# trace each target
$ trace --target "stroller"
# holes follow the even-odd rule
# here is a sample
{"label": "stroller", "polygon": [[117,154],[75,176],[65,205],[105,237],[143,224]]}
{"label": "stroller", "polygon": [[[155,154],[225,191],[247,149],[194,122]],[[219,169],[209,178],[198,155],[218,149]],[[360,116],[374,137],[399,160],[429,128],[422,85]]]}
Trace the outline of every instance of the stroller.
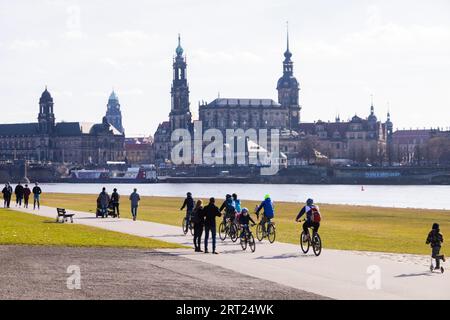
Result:
{"label": "stroller", "polygon": [[112,201],[110,201],[108,206],[106,210],[106,212],[101,212],[103,211],[101,207],[99,199],[97,199],[96,218],[100,217],[104,218],[108,218],[109,216],[113,218],[118,218],[118,214],[115,212],[114,207]]}

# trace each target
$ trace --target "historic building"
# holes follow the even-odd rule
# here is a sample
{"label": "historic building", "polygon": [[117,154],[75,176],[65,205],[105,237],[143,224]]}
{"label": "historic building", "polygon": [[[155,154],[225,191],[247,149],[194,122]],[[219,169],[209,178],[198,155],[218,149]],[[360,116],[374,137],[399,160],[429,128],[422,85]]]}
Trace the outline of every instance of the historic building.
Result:
{"label": "historic building", "polygon": [[113,89],[113,91],[108,100],[106,116],[107,121],[121,133],[124,134],[124,129],[122,123],[121,104],[120,106],[119,100],[116,94]]}
{"label": "historic building", "polygon": [[150,135],[150,137],[125,138],[125,142],[126,162],[131,165],[154,164],[154,158],[153,139]]}
{"label": "historic building", "polygon": [[268,129],[285,129],[296,130],[300,122],[299,84],[293,73],[293,63],[291,59],[292,55],[289,48],[289,36],[287,39],[287,48],[284,54],[283,69],[283,76],[277,81],[278,103],[271,99],[263,98],[244,99],[230,98],[219,98],[209,103],[201,103],[199,106],[199,118],[202,122],[203,130],[213,128],[225,131],[227,129],[246,129],[250,128],[259,129],[263,128]]}
{"label": "historic building", "polygon": [[38,123],[4,124],[0,124],[0,160],[27,160],[81,164],[103,164],[109,161],[125,160],[124,148],[124,135],[108,122],[105,116],[102,123],[66,122],[55,123],[54,101],[46,87],[39,101]]}
{"label": "historic building", "polygon": [[[277,82],[278,101],[265,98],[218,98],[208,103],[204,102],[199,103],[199,121],[202,125],[203,132],[209,129],[219,129],[225,135],[226,129],[279,129],[280,151],[290,164],[304,163],[304,160],[318,155],[322,158],[335,159],[345,159],[357,162],[366,162],[381,163],[388,160],[392,153],[388,147],[392,142],[393,125],[388,112],[388,119],[384,122],[377,119],[372,102],[369,116],[364,119],[355,115],[351,120],[344,122],[337,119],[333,122],[327,122],[319,121],[311,123],[301,122],[301,107],[299,101],[299,81],[294,77],[292,55],[289,46],[289,35],[288,33],[283,65],[283,73]],[[186,73],[186,64],[179,38],[173,65],[172,102],[169,120],[160,124],[155,134],[154,146],[155,158],[158,163],[170,160],[171,142],[171,133],[175,130],[181,128],[192,130],[193,122],[190,110],[189,95]],[[271,149],[269,140],[269,150]]]}

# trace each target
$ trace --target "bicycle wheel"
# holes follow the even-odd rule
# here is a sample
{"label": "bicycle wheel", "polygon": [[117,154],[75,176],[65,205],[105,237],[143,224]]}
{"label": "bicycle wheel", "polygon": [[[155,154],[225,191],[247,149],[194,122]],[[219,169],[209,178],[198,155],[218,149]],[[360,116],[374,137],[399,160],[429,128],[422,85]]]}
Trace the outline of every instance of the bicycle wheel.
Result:
{"label": "bicycle wheel", "polygon": [[259,241],[261,242],[262,241],[264,237],[262,228],[261,224],[258,224],[256,228],[256,236],[258,240]]}
{"label": "bicycle wheel", "polygon": [[313,237],[312,245],[313,251],[316,256],[319,256],[321,254],[322,248],[322,244],[321,240],[320,235],[316,233]]}
{"label": "bicycle wheel", "polygon": [[189,230],[190,228],[190,232],[193,237],[194,233],[194,224],[192,221],[190,224]]}
{"label": "bicycle wheel", "polygon": [[187,226],[187,221],[186,217],[184,217],[182,222],[182,226],[183,234],[186,235],[188,230],[186,229],[188,229]]}
{"label": "bicycle wheel", "polygon": [[227,236],[227,232],[225,222],[224,224],[223,220],[219,226],[219,236],[222,241],[224,241],[225,240]]}
{"label": "bicycle wheel", "polygon": [[271,244],[274,243],[276,236],[276,230],[274,225],[273,224],[269,224],[268,227],[268,232],[267,230],[268,238],[268,239]]}
{"label": "bicycle wheel", "polygon": [[232,242],[236,242],[238,238],[239,234],[238,229],[235,223],[232,223],[230,227],[230,232],[229,230],[230,237],[232,241]]}
{"label": "bicycle wheel", "polygon": [[255,240],[253,234],[250,234],[249,237],[249,245],[252,252],[255,252],[256,248],[256,245]]}
{"label": "bicycle wheel", "polygon": [[307,235],[303,230],[300,236],[300,245],[303,252],[304,253],[306,254],[309,250],[310,244],[310,242],[308,238],[306,241],[303,241]]}
{"label": "bicycle wheel", "polygon": [[244,235],[240,237],[240,244],[242,248],[243,251],[244,249],[244,252],[247,248],[247,240],[245,235]]}

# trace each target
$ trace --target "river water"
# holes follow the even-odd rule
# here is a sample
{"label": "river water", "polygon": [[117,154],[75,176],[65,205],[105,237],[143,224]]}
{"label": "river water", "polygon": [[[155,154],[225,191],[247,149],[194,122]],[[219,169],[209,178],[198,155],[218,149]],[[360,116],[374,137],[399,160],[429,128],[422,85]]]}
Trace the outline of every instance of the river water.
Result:
{"label": "river water", "polygon": [[317,203],[363,205],[406,208],[450,209],[450,186],[413,186],[371,185],[363,187],[359,185],[326,185],[250,184],[216,184],[204,183],[174,184],[170,183],[150,184],[65,184],[41,184],[43,192],[95,194],[100,192],[103,185],[110,193],[115,186],[121,194],[129,194],[135,186],[142,196],[160,196],[183,197],[189,191],[197,198],[207,198],[211,197],[224,198],[225,194],[237,193],[241,199],[256,200],[262,200],[265,194],[269,193],[274,201],[304,202],[309,197],[313,198]]}

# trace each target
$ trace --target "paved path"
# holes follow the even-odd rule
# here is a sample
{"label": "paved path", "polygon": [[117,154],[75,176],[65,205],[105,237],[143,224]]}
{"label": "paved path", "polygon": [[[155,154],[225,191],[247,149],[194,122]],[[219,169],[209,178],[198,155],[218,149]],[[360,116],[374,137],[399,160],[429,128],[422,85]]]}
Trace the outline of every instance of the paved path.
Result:
{"label": "paved path", "polygon": [[[194,260],[209,263],[256,277],[324,296],[339,299],[450,299],[450,278],[448,274],[430,273],[429,268],[430,258],[425,256],[330,250],[323,250],[321,256],[303,255],[297,245],[278,243],[270,244],[266,241],[257,244],[255,253],[243,252],[239,244],[234,244],[229,240],[223,242],[218,239],[218,251],[222,254],[216,255],[196,253],[191,250],[163,250],[168,252]],[[182,235],[180,227],[166,225],[143,221],[134,221],[127,219],[97,219],[90,213],[72,211],[75,215],[75,223],[92,226],[119,232],[191,246],[192,237]],[[18,210],[47,217],[56,218],[56,212],[54,208],[42,207],[40,211],[36,211],[25,209]]]}

